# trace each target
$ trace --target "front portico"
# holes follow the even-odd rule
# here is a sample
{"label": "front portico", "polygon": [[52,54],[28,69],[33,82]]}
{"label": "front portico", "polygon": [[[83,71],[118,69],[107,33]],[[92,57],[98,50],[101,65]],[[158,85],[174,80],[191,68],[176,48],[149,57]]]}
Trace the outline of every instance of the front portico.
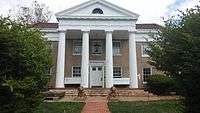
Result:
{"label": "front portico", "polygon": [[[67,32],[65,33],[61,32],[60,35],[61,37],[58,44],[58,48],[57,69],[56,82],[56,86],[59,86],[62,82],[60,81],[63,81],[63,87],[56,87],[59,88],[64,88],[64,84],[82,84],[80,85],[86,88],[98,86],[102,87],[109,88],[113,86],[114,82],[117,84],[117,80],[119,82],[120,79],[118,78],[113,78],[113,50],[110,46],[114,45],[112,43],[112,33],[110,32],[105,32],[107,35],[105,38],[103,36],[102,40],[105,40],[106,44],[105,51],[107,51],[105,55],[105,60],[100,61],[90,60],[89,57],[89,42],[90,38],[89,36],[89,32],[86,32],[87,34],[82,33],[82,45],[81,64],[81,78],[77,78],[71,77],[73,78],[67,77],[65,77],[64,71],[66,67],[64,62],[68,62],[66,58],[65,57],[65,52],[68,52],[64,49],[67,47],[66,41],[67,43],[67,38],[65,34],[69,33]],[[127,85],[127,81],[131,83],[131,76],[130,78],[121,78],[121,80],[125,80]],[[137,78],[137,74],[136,73],[133,77]],[[131,67],[132,64],[129,64],[129,67]],[[106,40],[106,38],[110,38],[109,40]],[[62,74],[57,74],[59,73],[63,73],[63,77]],[[132,55],[137,55],[133,53],[132,53]],[[129,59],[129,63],[131,60],[132,59]],[[94,39],[94,37],[92,38],[91,36],[91,39]],[[101,75],[96,75],[98,74],[103,74]],[[97,82],[102,82],[100,83],[95,83]],[[133,42],[134,43],[135,43],[134,39]],[[106,33],[111,33],[109,34]],[[65,66],[60,66],[63,65]],[[75,83],[72,82],[74,81]],[[68,79],[68,83],[67,81]]]}
{"label": "front portico", "polygon": [[[136,40],[135,42],[136,34],[136,23],[139,15],[126,10],[103,0],[92,0],[85,3],[74,7],[70,9],[57,13],[56,16],[59,22],[58,27],[59,36],[58,41],[57,69],[56,76],[56,88],[65,88],[65,84],[79,84],[85,88],[94,87],[96,86],[101,87],[110,88],[114,85],[118,83],[120,80],[128,82],[130,88],[138,88],[137,68],[136,51]],[[125,78],[118,79],[113,77],[113,40],[118,39],[122,40],[126,38],[129,42],[129,48],[128,52],[129,58],[129,72],[127,72],[129,77]],[[69,51],[65,51],[68,46],[67,40],[74,38],[73,34],[81,36],[74,39],[78,39],[82,40],[81,44],[82,48],[80,66],[81,64],[81,77],[65,77],[65,69],[70,67],[66,67],[65,62],[68,62],[65,56]],[[93,38],[93,40],[99,39],[105,41],[105,59],[101,61],[90,60],[90,42]]]}

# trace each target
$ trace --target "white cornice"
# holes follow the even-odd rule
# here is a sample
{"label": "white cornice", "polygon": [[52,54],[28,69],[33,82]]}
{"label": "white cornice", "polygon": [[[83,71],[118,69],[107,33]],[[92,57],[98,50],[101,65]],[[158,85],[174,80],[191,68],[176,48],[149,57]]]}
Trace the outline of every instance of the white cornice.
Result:
{"label": "white cornice", "polygon": [[98,20],[96,19],[104,20],[108,20],[106,19],[111,20],[137,20],[137,18],[134,19],[133,17],[117,16],[74,16],[68,15],[70,16],[57,16],[58,19],[91,19]]}

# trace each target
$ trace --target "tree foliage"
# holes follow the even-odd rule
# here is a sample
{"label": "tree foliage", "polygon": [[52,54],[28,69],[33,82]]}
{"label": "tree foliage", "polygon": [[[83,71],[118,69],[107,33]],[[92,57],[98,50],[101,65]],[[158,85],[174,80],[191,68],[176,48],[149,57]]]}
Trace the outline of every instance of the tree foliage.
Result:
{"label": "tree foliage", "polygon": [[23,23],[26,24],[32,24],[42,22],[46,22],[50,21],[52,14],[53,13],[49,10],[49,6],[48,8],[45,4],[40,4],[36,1],[33,1],[30,7],[26,6],[20,6],[16,9],[14,10],[10,10],[10,13],[11,17],[12,17],[18,21]]}
{"label": "tree foliage", "polygon": [[15,22],[10,20],[9,18],[5,18],[1,17],[0,20],[0,78],[0,109],[1,113],[32,113],[36,107],[40,104],[42,97],[39,93],[45,88],[48,81],[48,70],[51,66],[51,52],[49,48],[48,42],[43,38],[42,39],[42,34],[39,30],[31,28],[27,26],[21,25]]}
{"label": "tree foliage", "polygon": [[198,6],[197,6],[193,8],[185,11],[187,12],[181,12],[177,17],[179,18],[172,18],[166,21],[165,22],[165,27],[162,28],[160,33],[159,36],[155,38],[155,41],[150,43],[150,48],[152,49],[148,51],[150,56],[151,56],[151,64],[155,66],[158,69],[173,77],[178,83],[182,89],[183,91],[183,96],[185,96],[185,100],[186,110],[187,113],[199,113],[200,109],[200,89],[200,53],[200,7]]}

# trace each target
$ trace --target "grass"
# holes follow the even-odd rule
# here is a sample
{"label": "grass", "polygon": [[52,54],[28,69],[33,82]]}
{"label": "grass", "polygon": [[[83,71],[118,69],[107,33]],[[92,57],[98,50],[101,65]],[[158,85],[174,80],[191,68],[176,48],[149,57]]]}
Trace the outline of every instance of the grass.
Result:
{"label": "grass", "polygon": [[183,107],[180,102],[181,101],[153,101],[151,102],[112,102],[108,103],[109,108],[112,113],[183,113]]}
{"label": "grass", "polygon": [[81,113],[81,111],[84,105],[84,103],[74,102],[48,102],[48,103],[46,102],[41,105],[39,107],[35,113]]}

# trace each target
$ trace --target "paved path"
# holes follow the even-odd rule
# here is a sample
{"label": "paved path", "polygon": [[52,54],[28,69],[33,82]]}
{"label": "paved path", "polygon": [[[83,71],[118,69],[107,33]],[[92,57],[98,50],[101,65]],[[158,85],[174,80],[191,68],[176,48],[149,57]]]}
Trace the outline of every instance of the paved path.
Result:
{"label": "paved path", "polygon": [[110,113],[109,109],[108,109],[106,97],[88,97],[86,101],[86,103],[82,111],[82,113]]}

